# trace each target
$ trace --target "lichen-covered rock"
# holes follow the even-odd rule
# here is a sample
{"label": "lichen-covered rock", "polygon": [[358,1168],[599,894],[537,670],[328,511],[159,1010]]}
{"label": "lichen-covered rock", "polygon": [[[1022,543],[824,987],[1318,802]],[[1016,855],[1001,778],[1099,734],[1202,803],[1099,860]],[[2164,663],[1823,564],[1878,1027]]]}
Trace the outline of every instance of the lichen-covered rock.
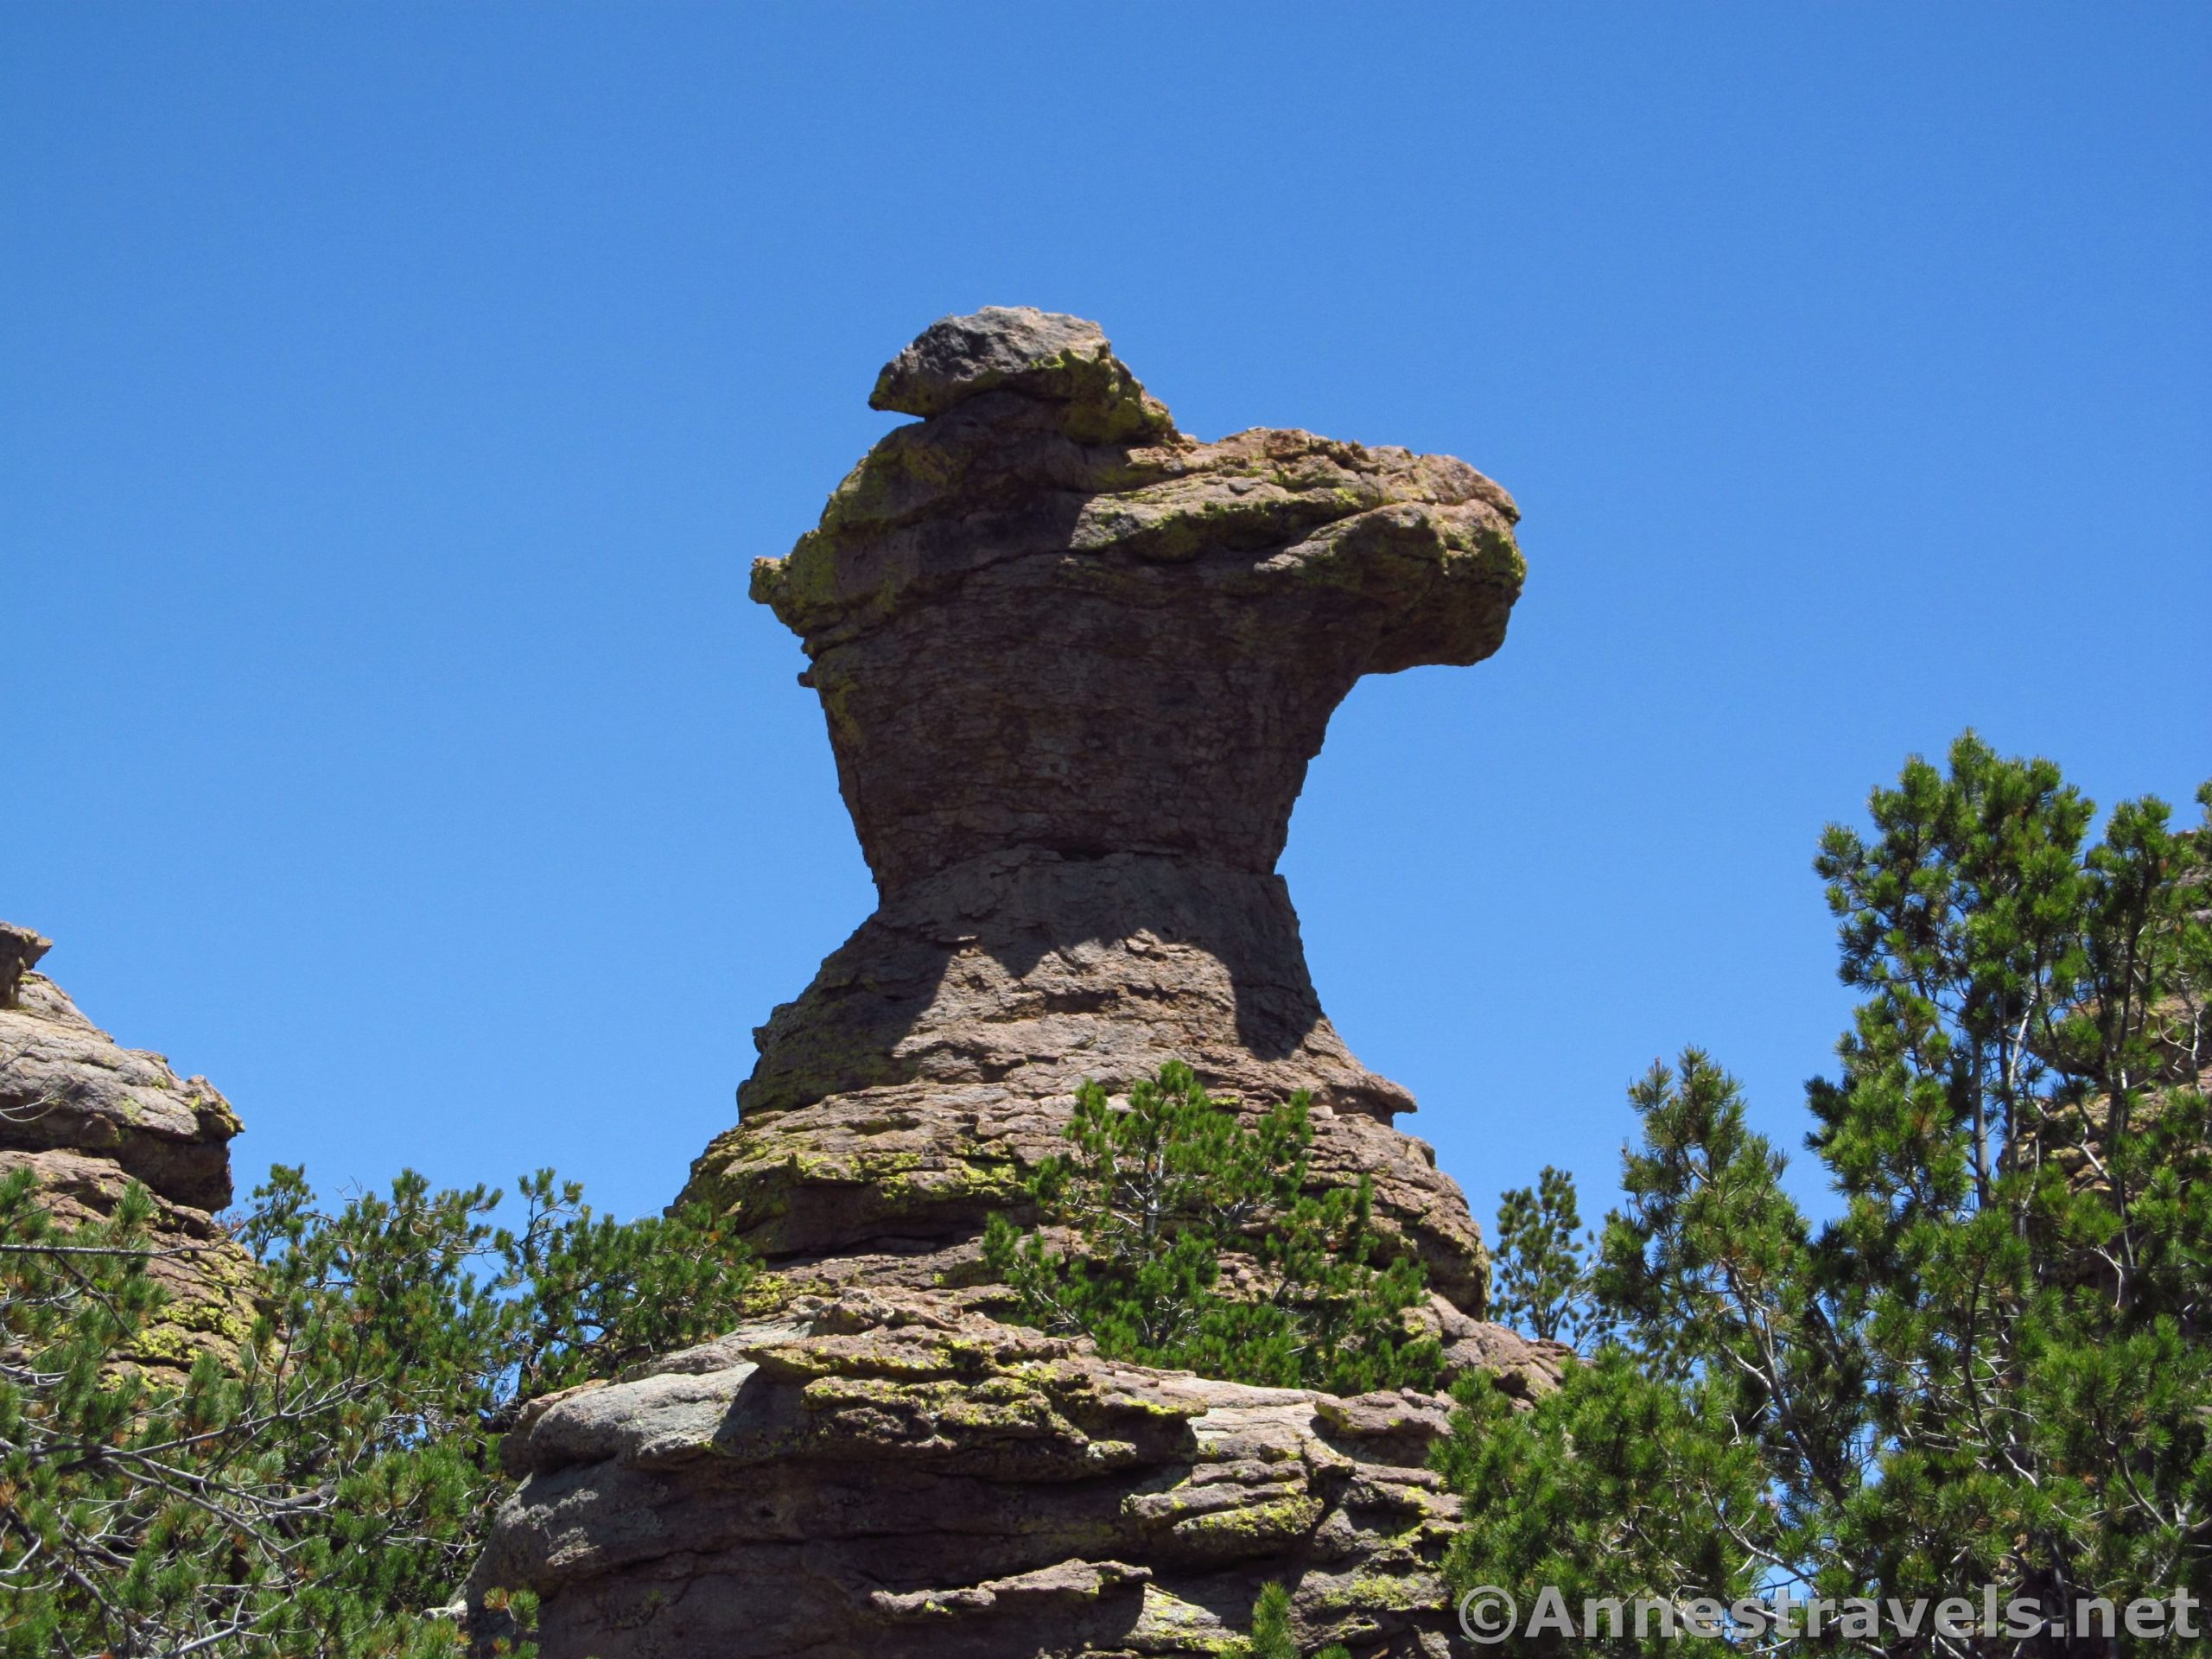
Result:
{"label": "lichen-covered rock", "polygon": [[874,408],[929,417],[984,393],[1006,388],[1033,401],[1063,407],[1063,424],[1084,441],[1109,441],[1172,436],[1174,425],[1166,408],[1149,396],[1112,353],[1109,343],[1096,323],[1027,308],[990,308],[972,317],[946,318],[932,327],[884,367],[868,402]]}
{"label": "lichen-covered rock", "polygon": [[1433,1282],[1471,1309],[1484,1297],[1483,1248],[1462,1195],[1425,1144],[1389,1127],[1389,1114],[1412,1106],[1403,1090],[1361,1068],[1324,1017],[1306,973],[1294,916],[1281,878],[1134,854],[1072,861],[1048,853],[1015,852],[978,860],[887,900],[798,1003],[779,1009],[761,1034],[763,1058],[741,1096],[743,1116],[696,1165],[690,1193],[740,1217],[749,1242],[779,1262],[856,1254],[938,1253],[975,1236],[993,1209],[1020,1206],[1020,1172],[1058,1150],[1077,1088],[1090,1077],[1117,1084],[1150,1073],[1169,1057],[1188,1061],[1217,1094],[1263,1108],[1302,1088],[1313,1091],[1314,1174],[1332,1184],[1371,1176],[1380,1212],[1427,1262]]}
{"label": "lichen-covered rock", "polygon": [[0,977],[0,1149],[13,1151],[73,1150],[105,1157],[171,1202],[209,1212],[226,1207],[232,1196],[226,1143],[241,1128],[228,1103],[204,1077],[180,1078],[160,1054],[122,1048],[84,1016],[56,984],[32,969],[50,943],[25,929],[5,925],[3,957],[15,963],[14,973]]}
{"label": "lichen-covered rock", "polygon": [[1425,1460],[1447,1416],[1441,1397],[1258,1389],[1104,1361],[1086,1344],[1016,1328],[976,1245],[992,1212],[1025,1213],[1024,1173],[1057,1150],[1082,1083],[1121,1086],[1182,1058],[1216,1095],[1255,1112],[1310,1090],[1316,1184],[1372,1179],[1378,1224],[1426,1264],[1437,1294],[1419,1313],[1450,1362],[1525,1402],[1556,1382],[1564,1352],[1482,1322],[1487,1263],[1461,1191],[1392,1120],[1413,1100],[1355,1060],[1320,1010],[1277,861],[1301,782],[1335,706],[1363,674],[1479,659],[1497,648],[1522,576],[1510,498],[1461,461],[1269,430],[1203,444],[1181,434],[1088,321],[997,308],[938,323],[883,370],[873,402],[925,417],[880,441],[787,558],[757,563],[753,592],[801,636],[880,906],[796,1001],[774,1011],[733,1128],[696,1163],[685,1196],[715,1205],[768,1260],[750,1295],[759,1321],[622,1382],[534,1404],[505,1450],[521,1490],[503,1510],[468,1597],[479,1637],[496,1632],[502,1588],[537,1592],[546,1659],[1028,1659],[1214,1654],[1245,1627],[1262,1585],[1283,1581],[1308,1645],[1344,1639],[1363,1659],[1443,1655],[1450,1618],[1437,1567],[1455,1509]]}
{"label": "lichen-covered rock", "polygon": [[0,922],[0,1175],[29,1168],[47,1208],[67,1227],[110,1216],[130,1180],[143,1183],[155,1201],[149,1269],[169,1299],[130,1357],[150,1365],[186,1368],[201,1350],[231,1351],[250,1333],[254,1315],[250,1261],[212,1218],[232,1197],[227,1145],[241,1127],[226,1098],[203,1077],[180,1078],[161,1054],[123,1048],[82,1014],[59,986],[35,969],[51,943],[28,929]]}
{"label": "lichen-covered rock", "polygon": [[1497,649],[1523,575],[1510,497],[1460,461],[1262,429],[1205,444],[1181,434],[1089,321],[998,307],[935,325],[884,369],[874,402],[926,417],[888,434],[848,478],[788,557],[756,563],[753,592],[803,638],[858,836],[882,894],[879,911],[758,1033],[761,1059],[740,1093],[740,1122],[696,1163],[686,1195],[715,1203],[778,1263],[913,1257],[921,1283],[957,1274],[988,1211],[1018,1203],[1020,1171],[1052,1150],[1084,1080],[1121,1085],[1178,1057],[1218,1093],[1260,1111],[1301,1088],[1314,1094],[1316,1179],[1373,1179],[1380,1218],[1462,1309],[1480,1312],[1487,1281],[1480,1238],[1460,1192],[1423,1145],[1389,1127],[1411,1096],[1358,1065],[1320,1010],[1277,862],[1295,798],[1334,709],[1360,676],[1428,664],[1471,664]]}
{"label": "lichen-covered rock", "polygon": [[536,1590],[544,1659],[654,1659],[695,1653],[725,1659],[839,1659],[930,1654],[974,1659],[1212,1654],[1243,1628],[1262,1584],[1290,1583],[1295,1624],[1306,1643],[1347,1640],[1364,1656],[1443,1656],[1451,1615],[1438,1564],[1458,1507],[1425,1462],[1449,1414],[1442,1396],[1394,1392],[1345,1400],[1302,1390],[1253,1388],[1101,1360],[1085,1341],[1050,1338],[994,1321],[954,1292],[855,1292],[798,1300],[781,1315],[657,1363],[631,1381],[541,1402],[508,1442],[509,1465],[522,1479],[470,1587],[480,1624],[493,1586]]}

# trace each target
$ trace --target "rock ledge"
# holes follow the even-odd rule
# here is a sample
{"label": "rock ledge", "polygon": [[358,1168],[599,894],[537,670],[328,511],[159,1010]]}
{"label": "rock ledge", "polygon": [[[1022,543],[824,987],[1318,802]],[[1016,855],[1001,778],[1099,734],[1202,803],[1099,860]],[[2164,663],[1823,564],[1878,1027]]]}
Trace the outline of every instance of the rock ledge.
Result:
{"label": "rock ledge", "polygon": [[957,1653],[965,1659],[1211,1654],[1245,1626],[1260,1587],[1271,1579],[1294,1585],[1294,1617],[1305,1642],[1348,1641],[1363,1656],[1443,1656],[1450,1613],[1438,1567],[1458,1506],[1424,1463],[1449,1417],[1444,1396],[1385,1392],[1350,1399],[1217,1382],[1101,1360],[1087,1341],[1050,1338],[988,1318],[972,1294],[857,1291],[798,1300],[778,1316],[656,1363],[632,1380],[540,1401],[507,1445],[512,1471],[524,1478],[471,1588],[476,1606],[492,1585],[529,1585],[544,1597],[544,1659],[648,1659],[696,1652],[734,1659]]}

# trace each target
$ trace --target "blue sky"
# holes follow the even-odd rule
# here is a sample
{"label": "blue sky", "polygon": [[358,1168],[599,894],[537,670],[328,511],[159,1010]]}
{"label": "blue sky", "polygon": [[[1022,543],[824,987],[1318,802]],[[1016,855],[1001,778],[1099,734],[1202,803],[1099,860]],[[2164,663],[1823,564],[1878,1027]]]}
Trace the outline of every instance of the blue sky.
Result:
{"label": "blue sky", "polygon": [[1482,1214],[1550,1161],[1611,1192],[1633,1072],[1691,1040],[1746,1079],[1758,1122],[1793,1147],[1847,1008],[1811,855],[1821,824],[1970,723],[2005,750],[2048,753],[2098,798],[2188,792],[2211,771],[2212,13],[2196,6],[1147,7],[235,6],[6,8],[0,32],[0,607],[11,670],[0,912],[58,938],[48,967],[116,1033],[216,1079],[247,1118],[240,1169],[302,1160],[327,1187],[415,1167],[461,1183],[552,1163],[625,1214],[659,1207],[732,1109],[751,1033],[872,906],[796,643],[743,594],[750,559],[784,552],[888,418],[864,406],[875,368],[934,317],[991,302],[1091,315],[1194,433],[1280,424],[1463,455],[1517,494],[1531,575],[1504,651],[1485,665],[1366,682],[1336,718],[1285,858],[1323,999],[1355,1052],[1420,1095],[1415,1119]]}

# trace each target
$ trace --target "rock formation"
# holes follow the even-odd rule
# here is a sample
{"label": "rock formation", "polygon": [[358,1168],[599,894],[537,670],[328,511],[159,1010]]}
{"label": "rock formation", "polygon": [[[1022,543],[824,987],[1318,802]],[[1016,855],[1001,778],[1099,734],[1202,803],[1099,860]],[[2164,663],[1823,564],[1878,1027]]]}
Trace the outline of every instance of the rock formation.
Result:
{"label": "rock formation", "polygon": [[110,1216],[130,1180],[142,1182],[154,1199],[152,1271],[171,1298],[131,1357],[145,1364],[185,1368],[203,1347],[228,1348],[249,1334],[253,1317],[247,1259],[212,1220],[233,1194],[226,1146],[241,1127],[226,1098],[203,1077],[180,1078],[161,1054],[122,1048],[84,1016],[58,985],[35,969],[52,942],[28,929],[0,922],[0,1177],[29,1169],[48,1208],[66,1225]]}
{"label": "rock formation", "polygon": [[1181,434],[1088,321],[998,308],[936,324],[882,371],[873,404],[921,417],[879,442],[786,558],[755,563],[753,592],[800,636],[880,906],[764,1028],[736,1125],[698,1160],[685,1192],[732,1215],[769,1265],[760,1322],[625,1383],[544,1403],[510,1444],[523,1484],[473,1586],[537,1590],[546,1659],[1213,1653],[1270,1578],[1292,1583],[1300,1630],[1372,1655],[1441,1654],[1448,1618],[1435,1568],[1452,1504],[1421,1465],[1445,1414],[1437,1397],[1392,1395],[1344,1401],[1144,1370],[1006,1324],[976,1243],[991,1211],[1022,1208],[1021,1173],[1052,1151],[1084,1079],[1120,1086],[1173,1057],[1248,1110],[1312,1091],[1316,1179],[1373,1179],[1379,1218],[1440,1292],[1427,1312],[1455,1363],[1525,1393],[1556,1374],[1558,1351],[1481,1323],[1487,1264],[1464,1198],[1425,1146],[1390,1127],[1412,1099],[1357,1063],[1320,1011],[1277,861],[1295,798],[1333,709],[1363,674],[1478,660],[1498,648],[1523,575],[1509,496],[1460,461],[1262,429],[1204,444]]}
{"label": "rock formation", "polygon": [[941,321],[884,369],[872,403],[925,418],[887,435],[843,483],[789,557],[755,564],[753,592],[803,638],[859,839],[882,895],[879,910],[759,1034],[760,1062],[740,1093],[741,1122],[697,1162],[689,1192],[743,1216],[753,1243],[775,1261],[921,1255],[901,1276],[929,1283],[991,1208],[1014,1201],[1018,1170],[1054,1147],[1075,1088],[1087,1077],[1121,1082],[1181,1057],[1214,1089],[1261,1107],[1306,1088],[1316,1100],[1316,1167],[1330,1179],[1372,1174],[1381,1207],[1457,1305],[1480,1309],[1484,1260],[1462,1196],[1424,1147],[1389,1128],[1413,1100],[1353,1059],[1318,1005],[1278,861],[1294,800],[1332,712],[1360,676],[1427,664],[1472,664],[1498,647],[1523,574],[1507,493],[1459,461],[1263,429],[1205,445],[1181,435],[1089,323],[1024,309]]}
{"label": "rock formation", "polygon": [[539,1402],[505,1447],[512,1471],[528,1481],[505,1512],[475,1586],[528,1585],[543,1597],[541,1637],[546,1659],[753,1656],[814,1659],[1212,1654],[1245,1625],[1261,1586],[1271,1579],[1294,1585],[1296,1618],[1310,1641],[1348,1640],[1361,1655],[1446,1655],[1446,1599],[1436,1569],[1458,1507],[1424,1463],[1449,1414],[1442,1397],[1389,1393],[1342,1399],[1304,1390],[1255,1388],[1101,1361],[1085,1344],[1044,1337],[979,1316],[942,1292],[847,1290],[660,1362],[631,1382]]}

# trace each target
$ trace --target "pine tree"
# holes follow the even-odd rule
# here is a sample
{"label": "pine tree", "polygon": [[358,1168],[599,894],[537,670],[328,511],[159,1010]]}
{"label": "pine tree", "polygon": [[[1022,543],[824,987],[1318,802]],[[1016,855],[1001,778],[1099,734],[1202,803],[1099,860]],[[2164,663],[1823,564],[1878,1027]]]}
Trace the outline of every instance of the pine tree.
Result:
{"label": "pine tree", "polygon": [[523,1182],[526,1216],[519,1233],[493,1225],[496,1192],[434,1190],[416,1173],[326,1213],[297,1170],[277,1168],[234,1230],[253,1256],[261,1319],[233,1361],[203,1352],[182,1383],[162,1381],[130,1360],[162,1305],[144,1189],[128,1187],[111,1219],[65,1232],[54,1223],[28,1170],[0,1179],[0,1659],[132,1659],[186,1653],[259,1659],[424,1659],[460,1651],[459,1627],[438,1616],[474,1558],[500,1490],[495,1440],[522,1401],[724,1328],[753,1268],[748,1255],[702,1211],[620,1224],[591,1214],[575,1187],[542,1172]]}
{"label": "pine tree", "polygon": [[[1410,1255],[1383,1262],[1385,1241],[1373,1222],[1370,1183],[1308,1192],[1309,1102],[1300,1094],[1248,1123],[1208,1096],[1187,1065],[1171,1060],[1154,1077],[1132,1084],[1125,1107],[1116,1107],[1103,1084],[1085,1083],[1066,1131],[1072,1152],[1045,1160],[1029,1185],[1044,1224],[1073,1235],[1068,1249],[1054,1244],[1042,1228],[1026,1235],[1002,1214],[989,1218],[983,1248],[987,1267],[1014,1292],[1023,1318],[1048,1332],[1089,1335],[1107,1356],[1265,1385],[1317,1387],[1347,1395],[1387,1387],[1434,1387],[1442,1363],[1438,1343],[1408,1332],[1404,1315],[1426,1298],[1425,1272]],[[1232,1294],[1223,1288],[1224,1257],[1234,1253],[1249,1265],[1249,1284]]]}
{"label": "pine tree", "polygon": [[[1224,1651],[1224,1659],[1302,1659],[1292,1624],[1292,1601],[1287,1589],[1278,1581],[1264,1585],[1253,1609],[1251,1632]],[[1332,1644],[1318,1651],[1313,1659],[1350,1659],[1349,1650],[1340,1644]]]}
{"label": "pine tree", "polygon": [[[1469,1507],[1451,1570],[1459,1584],[1573,1582],[1615,1595],[1787,1586],[1800,1597],[1943,1598],[1991,1585],[2070,1634],[2034,1633],[2035,1652],[2152,1652],[2157,1643],[2125,1633],[2074,1637],[2084,1604],[2212,1592],[2212,1128],[2205,1083],[2212,1050],[2212,785],[2202,824],[2180,831],[2155,799],[2123,804],[2092,844],[2093,807],[2048,762],[2002,760],[1968,733],[1941,770],[1916,759],[1869,802],[1874,835],[1832,826],[1817,861],[1839,925],[1843,980],[1862,994],[1834,1077],[1809,1085],[1815,1152],[1844,1204],[1840,1217],[1815,1228],[1783,1190],[1782,1154],[1749,1127],[1736,1083],[1695,1049],[1631,1088],[1643,1140],[1624,1161],[1625,1205],[1608,1218],[1592,1287],[1619,1338],[1525,1416],[1467,1389],[1444,1466]],[[1886,1635],[1884,1653],[2016,1654],[2023,1637],[1937,1636]],[[1803,1631],[1768,1645],[1812,1653],[1853,1644]]]}
{"label": "pine tree", "polygon": [[1590,1260],[1592,1237],[1582,1230],[1577,1192],[1571,1174],[1548,1165],[1541,1171],[1538,1187],[1510,1189],[1501,1196],[1492,1266],[1494,1316],[1536,1337],[1582,1347],[1601,1338],[1603,1322],[1592,1294]]}

